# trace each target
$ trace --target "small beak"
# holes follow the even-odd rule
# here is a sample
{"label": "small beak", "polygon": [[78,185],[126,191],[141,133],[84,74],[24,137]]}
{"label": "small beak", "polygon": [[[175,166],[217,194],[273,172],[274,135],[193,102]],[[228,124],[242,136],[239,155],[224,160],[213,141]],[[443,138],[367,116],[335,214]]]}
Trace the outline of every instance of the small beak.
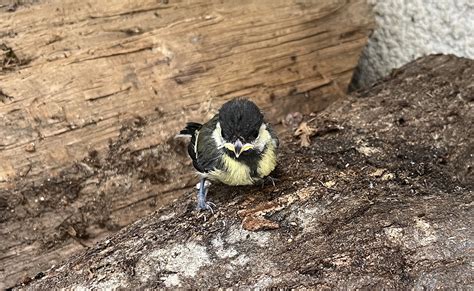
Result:
{"label": "small beak", "polygon": [[254,145],[246,143],[247,144],[242,144],[240,140],[237,140],[234,144],[235,150],[235,154],[237,158],[244,152],[250,150],[254,148]]}
{"label": "small beak", "polygon": [[231,143],[225,143],[224,146],[226,148],[230,151],[234,152],[234,153],[237,159],[240,155],[245,151],[253,149],[255,147],[251,144],[241,144],[243,143],[239,140],[236,140],[233,144]]}
{"label": "small beak", "polygon": [[243,145],[239,139],[237,139],[235,143],[234,141],[234,150],[235,148],[234,152],[237,159],[238,158],[242,152]]}

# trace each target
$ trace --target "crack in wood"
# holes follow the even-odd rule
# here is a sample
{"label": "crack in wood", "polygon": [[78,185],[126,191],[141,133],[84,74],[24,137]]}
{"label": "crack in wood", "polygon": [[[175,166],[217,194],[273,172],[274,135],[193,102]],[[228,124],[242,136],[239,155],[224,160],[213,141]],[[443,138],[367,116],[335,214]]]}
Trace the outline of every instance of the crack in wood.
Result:
{"label": "crack in wood", "polygon": [[196,75],[204,73],[212,69],[212,66],[209,67],[205,65],[198,65],[198,64],[191,66],[183,71],[180,70],[178,74],[174,76],[171,77],[176,83],[180,85],[185,83],[191,81],[195,76]]}
{"label": "crack in wood", "polygon": [[[313,37],[320,35],[326,34],[330,32],[329,30],[323,30],[304,37],[301,40]],[[275,40],[275,37],[269,37],[271,38],[267,38],[246,43],[242,43],[242,45],[249,45],[257,43],[262,42],[273,40]],[[290,40],[283,42],[277,44],[272,46],[268,46],[262,47],[265,48],[276,47],[276,46],[292,42],[293,41],[299,41],[301,39],[297,39],[295,40]],[[282,38],[287,36],[291,36],[293,34],[300,33],[303,31],[296,31],[283,35],[279,36],[277,36]],[[252,50],[248,50],[246,51],[238,52],[240,53],[245,53]],[[261,48],[257,48],[260,49],[262,49]]]}
{"label": "crack in wood", "polygon": [[138,53],[149,50],[151,51],[153,48],[153,46],[148,46],[146,47],[137,49],[123,52],[115,53],[104,55],[88,58],[75,60],[72,62],[70,63],[72,64],[84,62],[94,60],[105,58],[109,58],[118,56],[127,55]]}
{"label": "crack in wood", "polygon": [[88,17],[91,19],[102,19],[107,18],[120,17],[124,16],[137,14],[149,12],[159,10],[164,10],[169,9],[174,7],[172,6],[156,6],[154,7],[145,9],[141,9],[129,11],[122,13],[107,15],[92,15]]}
{"label": "crack in wood", "polygon": [[238,89],[227,91],[216,96],[219,97],[224,97],[233,94],[237,92],[239,92],[254,88],[258,88],[264,86],[264,83],[259,83],[255,84],[238,88]]}
{"label": "crack in wood", "polygon": [[92,97],[85,100],[91,102],[92,102],[106,98],[116,95],[123,92],[129,91],[131,88],[131,86],[130,86],[126,88],[125,89],[113,92],[108,94],[96,96],[97,97]]}

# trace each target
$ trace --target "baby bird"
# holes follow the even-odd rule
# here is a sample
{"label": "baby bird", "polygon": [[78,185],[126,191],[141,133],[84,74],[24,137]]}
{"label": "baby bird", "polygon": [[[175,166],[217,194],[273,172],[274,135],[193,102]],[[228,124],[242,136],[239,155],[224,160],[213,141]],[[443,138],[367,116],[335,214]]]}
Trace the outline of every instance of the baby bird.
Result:
{"label": "baby bird", "polygon": [[237,98],[225,103],[214,117],[204,124],[189,122],[185,128],[181,131],[180,135],[190,136],[191,140],[188,146],[188,152],[193,162],[193,165],[200,175],[197,206],[199,210],[212,210],[212,203],[206,201],[207,191],[207,184],[205,180],[218,181],[231,186],[244,185],[252,185],[267,176],[275,169],[277,162],[277,151],[279,144],[279,140],[269,124],[265,120],[260,110],[253,102],[243,98]]}

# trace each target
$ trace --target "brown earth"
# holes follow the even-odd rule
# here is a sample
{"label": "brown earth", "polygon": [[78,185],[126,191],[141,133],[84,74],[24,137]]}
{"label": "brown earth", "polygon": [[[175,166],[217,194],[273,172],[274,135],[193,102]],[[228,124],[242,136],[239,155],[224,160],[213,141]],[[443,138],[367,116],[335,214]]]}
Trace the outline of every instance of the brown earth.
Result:
{"label": "brown earth", "polygon": [[[190,287],[282,287],[434,289],[474,288],[474,278],[471,267],[473,262],[473,167],[474,137],[472,128],[474,91],[474,61],[452,56],[437,55],[423,58],[404,66],[382,82],[339,101],[317,116],[306,118],[300,129],[310,135],[310,145],[303,148],[290,131],[283,133],[279,167],[274,175],[277,183],[251,187],[232,187],[212,185],[209,198],[218,205],[215,214],[195,212],[195,192],[190,192],[171,204],[136,222],[55,268],[39,273],[27,287],[31,289],[55,289],[61,287],[123,287],[127,288],[177,286]],[[80,189],[97,186],[84,185],[85,178],[96,177],[97,181],[115,181],[109,186],[133,190],[133,186],[126,183],[128,176],[142,175],[144,180],[165,185],[163,176],[174,177],[191,170],[191,165],[177,172],[159,173],[159,148],[139,155],[129,151],[118,142],[112,144],[106,156],[91,156],[64,173],[63,178],[38,186],[27,186],[16,193],[15,200],[3,199],[2,220],[13,220],[23,206],[25,215],[36,213],[28,207],[51,207],[64,200],[74,202]],[[77,217],[71,216],[57,231],[58,239],[72,236],[80,240],[85,235],[88,223],[94,221],[106,227],[115,227],[107,209],[108,197],[99,196],[95,203],[85,204]],[[71,193],[44,204],[40,201],[34,204],[35,187],[47,187],[52,191]],[[123,141],[133,137],[146,123],[139,119],[123,131]],[[184,160],[184,145],[170,142],[169,152]]]}

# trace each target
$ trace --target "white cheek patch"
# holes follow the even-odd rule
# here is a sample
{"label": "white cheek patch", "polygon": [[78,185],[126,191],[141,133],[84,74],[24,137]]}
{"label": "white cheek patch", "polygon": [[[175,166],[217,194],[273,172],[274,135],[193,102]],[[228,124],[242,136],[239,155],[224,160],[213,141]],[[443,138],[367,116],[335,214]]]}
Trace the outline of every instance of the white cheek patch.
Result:
{"label": "white cheek patch", "polygon": [[265,124],[262,124],[259,130],[259,134],[255,141],[252,143],[255,149],[256,149],[261,152],[262,151],[263,151],[266,145],[271,139],[270,133],[269,132]]}
{"label": "white cheek patch", "polygon": [[229,143],[224,143],[224,147],[228,150],[234,152],[235,152],[235,148],[233,144]]}
{"label": "white cheek patch", "polygon": [[221,133],[221,127],[219,121],[216,125],[216,127],[212,134],[212,137],[214,140],[218,149],[220,149],[224,147],[224,140]]}

